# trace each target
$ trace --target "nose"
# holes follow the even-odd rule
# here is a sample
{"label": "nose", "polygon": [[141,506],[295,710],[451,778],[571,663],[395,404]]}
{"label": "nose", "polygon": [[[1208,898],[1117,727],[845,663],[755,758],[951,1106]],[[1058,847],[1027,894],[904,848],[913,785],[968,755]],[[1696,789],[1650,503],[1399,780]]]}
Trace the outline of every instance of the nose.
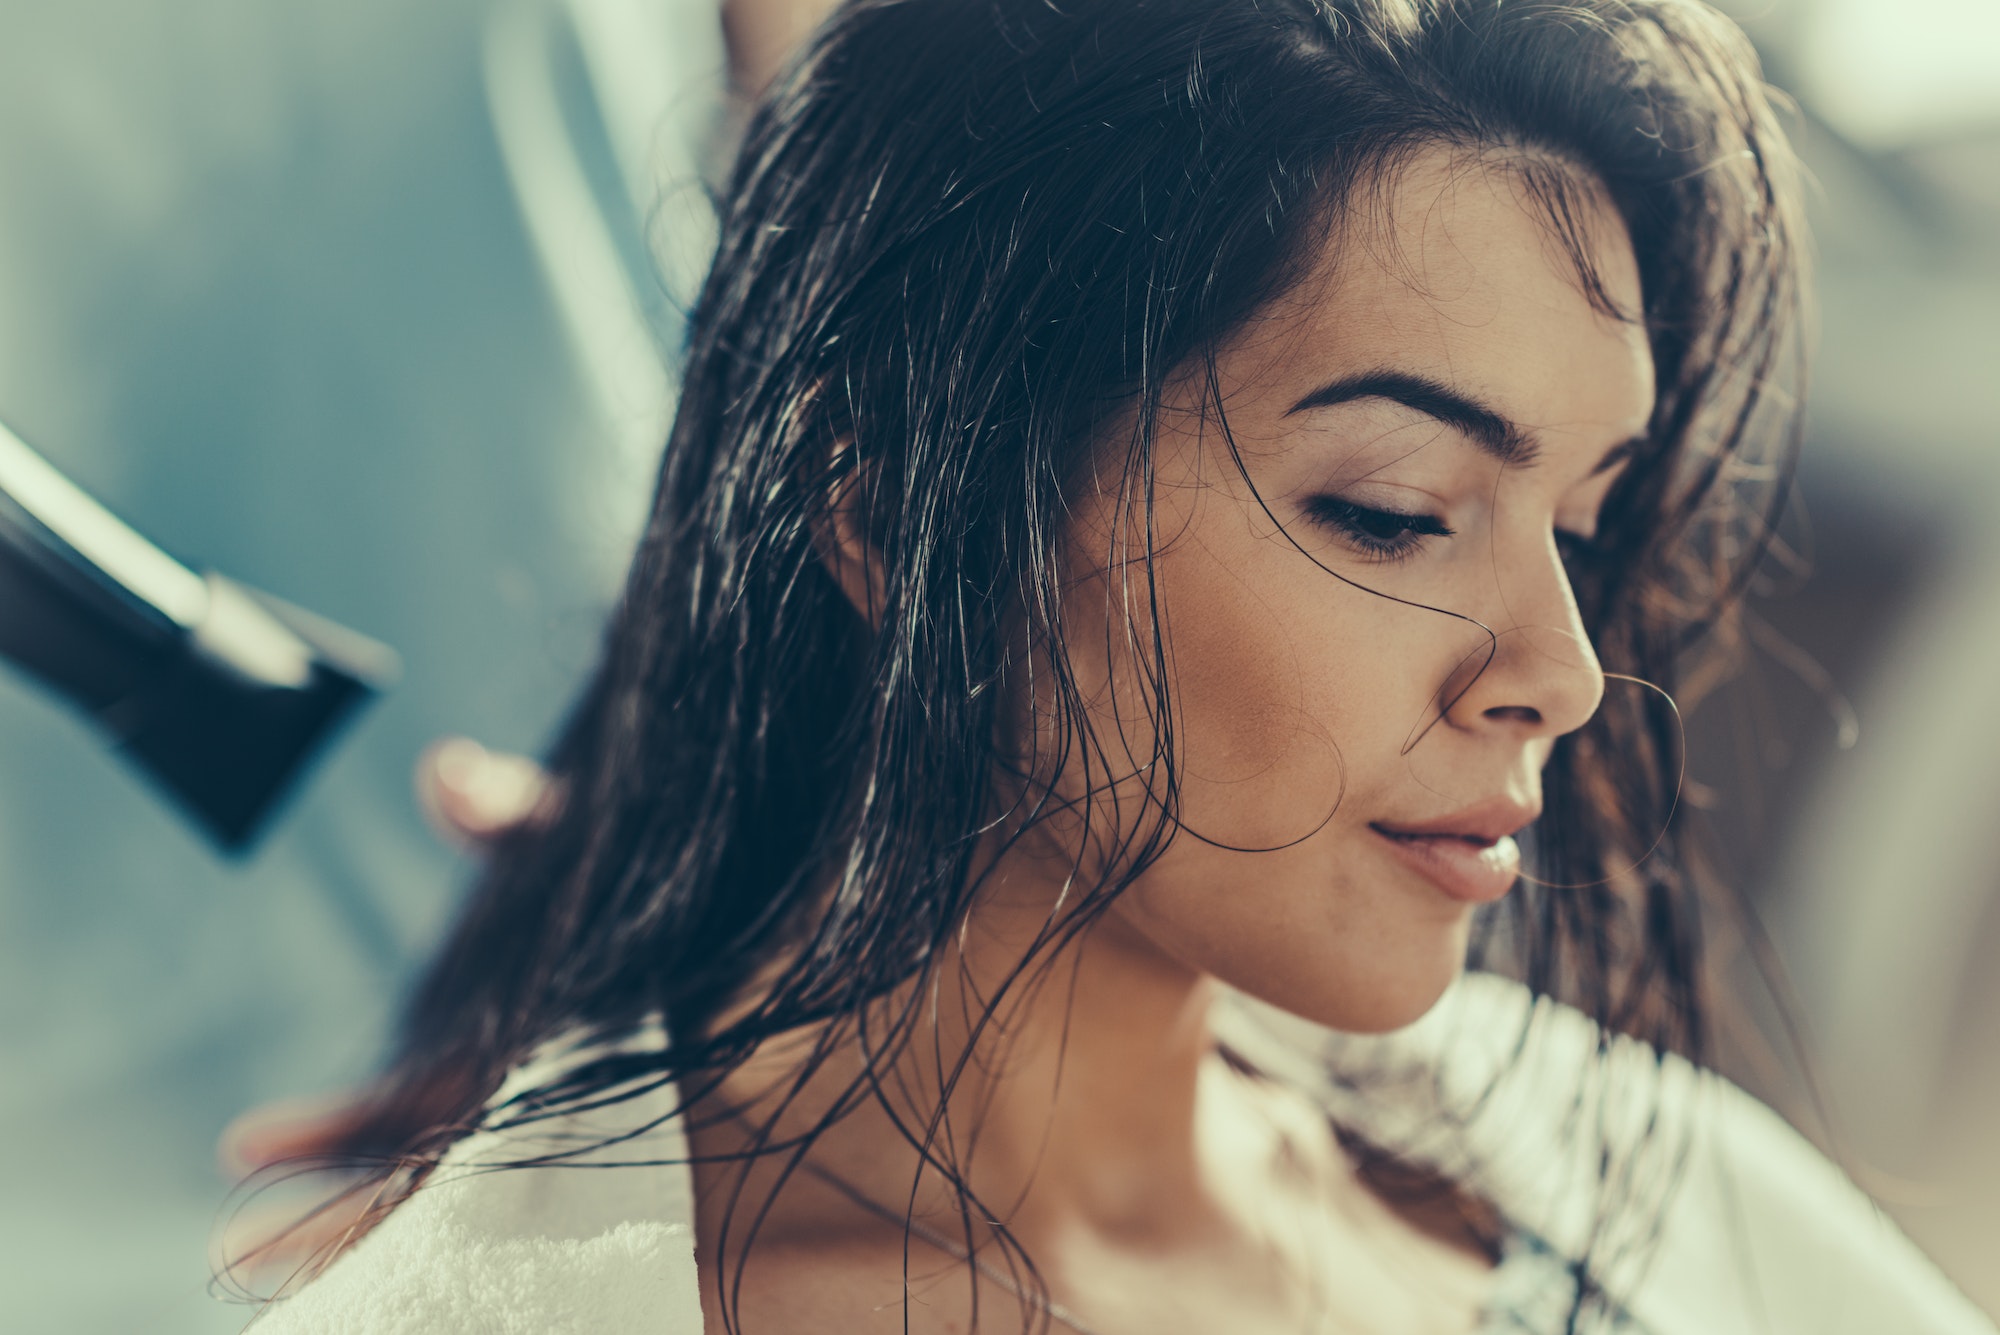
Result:
{"label": "nose", "polygon": [[1604,693],[1603,668],[1591,643],[1559,552],[1551,538],[1533,558],[1500,571],[1492,619],[1485,622],[1494,633],[1490,662],[1485,646],[1473,653],[1445,694],[1447,721],[1454,727],[1475,731],[1505,728],[1529,737],[1556,737],[1580,728],[1597,711]]}

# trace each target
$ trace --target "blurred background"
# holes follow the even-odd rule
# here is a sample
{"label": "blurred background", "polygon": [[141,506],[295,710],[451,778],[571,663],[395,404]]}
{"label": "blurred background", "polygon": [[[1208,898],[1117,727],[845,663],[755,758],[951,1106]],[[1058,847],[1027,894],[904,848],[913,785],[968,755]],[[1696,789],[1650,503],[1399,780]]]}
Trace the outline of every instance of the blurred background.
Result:
{"label": "blurred background", "polygon": [[[701,181],[722,124],[723,57],[713,0],[67,0],[0,0],[0,421],[189,565],[218,568],[392,644],[403,654],[403,681],[340,741],[252,860],[220,861],[79,724],[13,674],[0,672],[0,1319],[7,1331],[171,1335],[237,1331],[249,1313],[208,1296],[209,1239],[224,1198],[211,1147],[228,1119],[259,1100],[338,1087],[369,1072],[400,993],[438,931],[469,870],[428,833],[408,792],[422,745],[446,731],[531,750],[547,736],[588,658],[640,515],[670,399],[680,317],[710,238]],[[1820,248],[1822,328],[1798,524],[1814,573],[1769,583],[1747,672],[1693,712],[1690,761],[1726,874],[1760,909],[1801,1018],[1822,1098],[1805,1099],[1772,1009],[1753,1009],[1724,1045],[1730,1072],[1842,1148],[1850,1167],[1975,1298],[2000,1313],[2000,648],[2000,7],[1991,0],[1773,0],[1737,11],[1800,108]],[[1725,966],[1747,973],[1754,942],[1723,941]]]}

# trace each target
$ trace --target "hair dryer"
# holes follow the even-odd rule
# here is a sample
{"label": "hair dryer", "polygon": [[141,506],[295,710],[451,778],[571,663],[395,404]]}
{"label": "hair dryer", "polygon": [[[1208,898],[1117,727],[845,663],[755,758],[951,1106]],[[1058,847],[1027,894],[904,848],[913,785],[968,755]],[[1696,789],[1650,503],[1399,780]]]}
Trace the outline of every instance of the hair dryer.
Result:
{"label": "hair dryer", "polygon": [[223,849],[240,853],[253,843],[275,806],[337,727],[396,675],[395,653],[379,643],[212,572],[197,575],[122,522],[0,424],[0,654],[87,715],[121,753],[159,786]]}

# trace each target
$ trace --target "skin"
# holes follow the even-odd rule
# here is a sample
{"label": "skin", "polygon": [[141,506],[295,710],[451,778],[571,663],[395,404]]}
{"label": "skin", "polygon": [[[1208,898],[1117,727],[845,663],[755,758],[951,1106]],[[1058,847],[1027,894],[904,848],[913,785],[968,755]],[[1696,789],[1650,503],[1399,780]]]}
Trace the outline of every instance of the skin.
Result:
{"label": "skin", "polygon": [[[1123,1332],[1464,1332],[1476,1323],[1490,1263],[1462,1225],[1384,1200],[1366,1185],[1304,1096],[1233,1071],[1217,1057],[1210,1012],[1226,985],[1336,1029],[1386,1031],[1423,1015],[1462,969],[1472,907],[1408,865],[1374,826],[1422,823],[1473,807],[1531,816],[1554,741],[1590,718],[1604,688],[1561,561],[1558,533],[1587,537],[1617,472],[1618,447],[1645,431],[1655,389],[1644,331],[1596,310],[1509,163],[1438,150],[1401,169],[1302,283],[1219,351],[1220,387],[1234,452],[1191,376],[1168,406],[1157,451],[1153,572],[1170,653],[1183,826],[1163,857],[982,1029],[979,1017],[1062,906],[1064,879],[1117,844],[1055,822],[995,859],[986,891],[920,1007],[921,1027],[875,1102],[845,1116],[815,1145],[810,1160],[875,1201],[958,1238],[957,1198],[897,1129],[943,1118],[980,1211],[1005,1223],[1063,1304],[1101,1335]],[[1021,1327],[1019,1299],[924,1241],[906,1236],[821,1181],[766,1162],[697,1165],[697,1243],[710,1329],[724,1329],[719,1279],[734,1281],[744,1330],[970,1331]],[[1152,752],[1132,654],[1135,523],[1109,483],[1076,506],[1064,614],[1072,664],[1113,771]],[[821,1074],[793,1088],[802,1035],[770,1044],[699,1108],[690,1132],[697,1159],[729,1156],[758,1121],[785,1135],[812,1126],[862,1066],[842,1034]],[[1464,431],[1380,396],[1298,410],[1321,385],[1386,370],[1430,378],[1504,416],[1536,457],[1503,462]],[[1042,779],[1088,805],[1097,836],[1159,815],[1138,772],[1092,786],[1074,769]],[[1423,514],[1443,528],[1390,558],[1325,517],[1327,495],[1354,507]],[[1617,216],[1598,202],[1591,260],[1616,307],[1639,309],[1637,267]],[[829,561],[865,611],[868,558],[846,534]],[[745,1222],[768,1196],[771,1211],[739,1271]],[[1049,715],[1023,701],[1019,738],[1031,740]],[[973,1057],[947,1098],[938,1075]],[[972,1238],[1001,1262],[983,1224]]]}
{"label": "skin", "polygon": [[[1462,163],[1439,151],[1407,173],[1387,199],[1388,235],[1334,248],[1318,274],[1261,318],[1220,357],[1225,413],[1242,467],[1215,423],[1189,404],[1168,421],[1158,463],[1154,524],[1166,543],[1152,565],[1172,646],[1185,837],[1116,906],[1117,920],[1164,956],[1317,1022],[1346,1030],[1387,1031],[1420,1017],[1462,967],[1470,912],[1406,868],[1371,825],[1412,826],[1481,805],[1511,807],[1522,825],[1540,808],[1539,775],[1557,739],[1593,715],[1605,687],[1564,572],[1557,534],[1587,538],[1618,468],[1603,461],[1645,430],[1654,395],[1650,354],[1642,328],[1595,313],[1506,163]],[[1462,432],[1400,403],[1372,397],[1300,412],[1294,407],[1322,384],[1381,369],[1417,374],[1490,407],[1521,429],[1534,461],[1502,463]],[[1453,536],[1418,536],[1405,554],[1385,559],[1312,515],[1316,497],[1440,519]],[[1614,213],[1600,205],[1598,265],[1621,308],[1639,308],[1637,269]],[[1093,662],[1100,730],[1131,708],[1112,709],[1129,665]],[[1114,576],[1103,581],[1111,600],[1137,598]],[[1221,886],[1233,886],[1227,913],[1215,911]]]}

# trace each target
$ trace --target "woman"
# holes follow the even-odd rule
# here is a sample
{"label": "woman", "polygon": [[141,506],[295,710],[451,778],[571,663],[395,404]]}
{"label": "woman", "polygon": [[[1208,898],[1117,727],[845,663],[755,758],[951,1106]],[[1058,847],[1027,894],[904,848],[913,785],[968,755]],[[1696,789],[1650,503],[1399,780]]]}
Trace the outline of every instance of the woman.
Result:
{"label": "woman", "polygon": [[[1695,1073],[1703,1038],[1696,903],[1678,852],[1674,673],[1755,564],[1773,497],[1743,491],[1787,452],[1781,384],[1799,303],[1793,167],[1740,36],[1682,0],[1513,5],[1483,0],[862,0],[841,10],[755,111],[730,183],[651,520],[597,674],[549,762],[560,799],[508,838],[415,1002],[400,1056],[339,1147],[381,1167],[331,1265],[267,1315],[276,1330],[1298,1331],[1991,1329],[1828,1166],[1748,1100]],[[1460,974],[1469,950],[1523,985]]]}

